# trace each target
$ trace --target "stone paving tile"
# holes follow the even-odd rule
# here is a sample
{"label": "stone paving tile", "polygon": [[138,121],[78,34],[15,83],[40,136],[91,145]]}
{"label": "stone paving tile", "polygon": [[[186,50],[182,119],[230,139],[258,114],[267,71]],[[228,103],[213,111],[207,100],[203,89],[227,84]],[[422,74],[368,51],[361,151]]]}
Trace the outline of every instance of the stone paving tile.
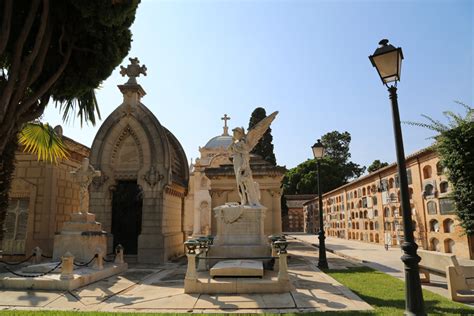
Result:
{"label": "stone paving tile", "polygon": [[[115,276],[69,293],[51,292],[11,291],[4,297],[0,294],[0,310],[3,304],[19,309],[39,307],[43,309],[122,312],[132,312],[136,311],[145,312],[200,313],[294,313],[339,310],[371,310],[370,306],[349,290],[317,268],[317,252],[311,247],[300,242],[290,241],[289,251],[291,258],[289,262],[289,272],[292,283],[297,287],[289,293],[278,294],[214,295],[184,294],[184,274],[187,267],[181,263],[172,263],[153,268],[153,266],[133,266],[126,272],[119,276]],[[328,253],[329,264],[341,267],[350,266],[354,264],[333,254]]]}
{"label": "stone paving tile", "polygon": [[195,306],[196,309],[243,309],[250,309],[263,308],[265,304],[262,298],[258,295],[244,295],[246,294],[238,295],[233,295],[229,294],[223,295],[212,295],[202,294],[199,299]]}
{"label": "stone paving tile", "polygon": [[73,310],[77,311],[81,310],[85,308],[85,305],[80,302],[75,296],[68,292],[64,293],[62,293],[57,299],[52,301],[46,305],[44,307],[50,310]]}
{"label": "stone paving tile", "polygon": [[15,291],[11,290],[0,290],[0,306],[12,306],[35,307],[42,307],[53,301],[61,296],[61,292],[49,292],[34,290]]}
{"label": "stone paving tile", "polygon": [[[199,294],[183,294],[185,293],[169,296],[157,298],[148,298],[148,297],[141,301],[135,303],[131,303],[124,305],[119,305],[116,309],[130,309],[139,310],[143,309],[152,310],[159,309],[180,310],[184,310],[188,311],[193,309],[199,297]],[[130,299],[134,299],[132,296]]]}

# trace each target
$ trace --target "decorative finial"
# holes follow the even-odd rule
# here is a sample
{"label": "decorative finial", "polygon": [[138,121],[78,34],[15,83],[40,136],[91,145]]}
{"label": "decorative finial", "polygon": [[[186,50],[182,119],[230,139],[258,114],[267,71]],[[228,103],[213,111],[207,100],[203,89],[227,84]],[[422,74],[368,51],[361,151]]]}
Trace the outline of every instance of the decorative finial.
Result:
{"label": "decorative finial", "polygon": [[146,70],[147,72],[147,69],[145,65],[141,66],[139,65],[139,61],[137,57],[133,58],[129,58],[131,64],[126,67],[120,66],[121,70],[120,69],[120,74],[123,76],[128,75],[129,79],[126,84],[137,84],[136,77],[140,76],[140,74],[147,75]]}
{"label": "decorative finial", "polygon": [[227,121],[231,119],[227,114],[223,114],[225,115],[220,119],[223,120],[224,120],[224,125],[223,130],[224,128],[223,136],[229,136],[228,131]]}
{"label": "decorative finial", "polygon": [[382,48],[382,46],[387,46],[389,42],[389,40],[387,39],[383,39],[381,40],[380,40],[379,44]]}

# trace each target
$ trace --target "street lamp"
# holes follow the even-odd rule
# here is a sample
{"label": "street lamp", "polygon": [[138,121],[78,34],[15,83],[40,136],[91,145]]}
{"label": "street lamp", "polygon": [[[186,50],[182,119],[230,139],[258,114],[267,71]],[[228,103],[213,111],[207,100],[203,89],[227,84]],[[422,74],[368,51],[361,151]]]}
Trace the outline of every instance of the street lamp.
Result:
{"label": "street lamp", "polygon": [[326,256],[325,239],[325,235],[323,223],[323,211],[322,192],[320,182],[320,161],[322,157],[323,159],[324,153],[324,147],[319,139],[312,147],[313,155],[317,162],[317,176],[318,192],[319,214],[319,224],[320,228],[318,233],[319,245],[319,255],[318,268],[327,269],[328,265]]}
{"label": "street lamp", "polygon": [[[414,239],[413,228],[411,214],[411,208],[409,200],[409,193],[406,169],[403,142],[401,129],[396,86],[400,78],[401,66],[403,58],[402,48],[395,48],[386,38],[379,42],[379,46],[369,58],[372,64],[376,69],[382,81],[387,87],[390,95],[396,149],[400,189],[401,205],[403,221],[404,241],[401,247],[404,253],[400,259],[404,262],[405,280],[405,296],[406,304],[405,315],[426,315],[424,308],[424,304],[419,273],[419,268],[418,264],[421,259],[416,252],[418,247]],[[387,84],[391,82],[395,83],[390,86]]]}

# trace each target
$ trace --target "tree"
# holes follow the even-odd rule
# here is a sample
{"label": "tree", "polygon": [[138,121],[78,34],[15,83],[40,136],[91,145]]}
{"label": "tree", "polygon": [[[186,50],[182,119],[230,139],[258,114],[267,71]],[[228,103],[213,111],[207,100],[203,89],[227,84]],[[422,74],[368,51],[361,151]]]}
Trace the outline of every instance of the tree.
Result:
{"label": "tree", "polygon": [[[358,177],[365,171],[365,167],[361,167],[357,164],[349,160],[351,156],[349,150],[351,135],[347,132],[341,133],[337,131],[333,131],[322,136],[321,141],[325,148],[326,155],[321,159],[321,182],[323,192],[328,192],[338,187],[347,183],[350,179]],[[283,183],[284,194],[313,194],[317,193],[317,163],[315,159],[308,159],[308,160],[289,170],[284,176]]]}
{"label": "tree", "polygon": [[66,116],[72,111],[77,110],[79,116],[94,123],[97,106],[94,91],[123,59],[129,51],[131,39],[130,27],[139,1],[53,0],[4,0],[2,6],[0,37],[0,155],[2,155],[7,143],[21,130],[23,124],[39,117],[51,98],[63,109]]}
{"label": "tree", "polygon": [[428,123],[408,122],[404,122],[410,125],[420,126],[437,132],[435,146],[440,157],[441,163],[447,170],[447,177],[453,187],[451,197],[454,201],[456,214],[466,234],[470,236],[474,236],[474,150],[474,108],[460,102],[456,102],[464,107],[466,111],[465,116],[451,112],[446,110],[443,114],[448,118],[448,125],[433,119],[425,115],[421,115],[428,120]]}
{"label": "tree", "polygon": [[388,163],[386,162],[381,162],[381,161],[377,159],[378,160],[374,160],[370,166],[367,169],[368,172],[371,173],[384,167],[388,166]]}
{"label": "tree", "polygon": [[[14,154],[17,147],[17,136],[27,123],[36,120],[42,113],[51,99],[62,109],[65,120],[73,113],[77,113],[81,120],[95,124],[96,114],[100,117],[94,91],[111,73],[127,54],[130,48],[131,36],[130,27],[134,20],[139,0],[122,1],[118,0],[103,1],[91,0],[4,0],[0,5],[0,183],[0,227],[3,227],[12,173],[14,169]],[[4,230],[0,230],[0,240]]]}
{"label": "tree", "polygon": [[[262,157],[266,161],[270,163],[276,167],[276,158],[274,152],[274,147],[272,143],[273,137],[271,134],[271,128],[269,127],[252,151],[251,153],[256,154]],[[254,126],[264,118],[266,117],[266,113],[265,109],[261,107],[257,107],[252,113],[251,116],[248,129],[252,128]]]}

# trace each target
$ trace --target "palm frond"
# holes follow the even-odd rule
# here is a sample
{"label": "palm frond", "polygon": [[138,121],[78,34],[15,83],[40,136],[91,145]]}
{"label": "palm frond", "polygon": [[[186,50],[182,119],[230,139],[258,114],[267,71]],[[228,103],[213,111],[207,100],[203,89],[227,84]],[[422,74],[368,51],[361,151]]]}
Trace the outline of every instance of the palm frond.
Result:
{"label": "palm frond", "polygon": [[47,161],[57,163],[59,159],[68,159],[69,154],[66,146],[59,135],[55,133],[54,129],[47,123],[44,124],[40,122],[28,122],[23,128],[19,134],[19,143],[24,146],[24,151],[32,154],[36,154],[39,160]]}
{"label": "palm frond", "polygon": [[466,111],[468,114],[473,111],[474,111],[474,108],[473,108],[466,104],[460,101],[455,100],[454,102],[462,106],[466,109]]}
{"label": "palm frond", "polygon": [[404,124],[406,124],[412,126],[420,127],[435,131],[440,133],[445,130],[443,129],[439,129],[438,127],[431,124],[423,123],[419,122],[405,121],[401,122]]}
{"label": "palm frond", "polygon": [[434,129],[440,131],[440,132],[445,131],[449,129],[449,127],[441,122],[430,117],[424,114],[422,114],[420,115],[429,121],[430,121]]}
{"label": "palm frond", "polygon": [[451,111],[444,111],[443,114],[444,115],[448,118],[450,127],[453,128],[462,124],[463,124],[464,120],[464,119],[462,116]]}
{"label": "palm frond", "polygon": [[85,93],[80,97],[67,100],[59,100],[55,103],[57,107],[59,105],[61,111],[63,111],[63,119],[66,123],[68,121],[73,117],[79,117],[81,126],[82,127],[84,122],[86,123],[90,122],[94,126],[96,123],[96,117],[101,120],[101,117],[97,101],[94,90],[92,89]]}

